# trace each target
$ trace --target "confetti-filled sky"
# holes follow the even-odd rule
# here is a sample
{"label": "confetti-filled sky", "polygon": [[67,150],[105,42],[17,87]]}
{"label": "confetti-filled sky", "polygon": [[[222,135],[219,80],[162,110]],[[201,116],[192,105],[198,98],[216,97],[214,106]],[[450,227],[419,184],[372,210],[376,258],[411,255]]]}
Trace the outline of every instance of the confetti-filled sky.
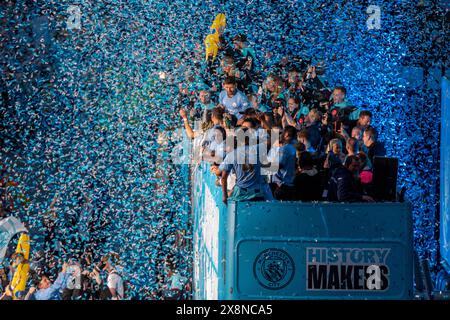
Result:
{"label": "confetti-filled sky", "polygon": [[[69,256],[91,245],[99,251],[118,250],[126,264],[125,269],[135,298],[148,298],[158,287],[158,274],[162,272],[164,256],[189,257],[190,253],[175,245],[183,237],[189,240],[189,194],[185,171],[169,161],[170,146],[158,144],[157,138],[160,133],[180,126],[177,110],[178,83],[184,80],[186,70],[199,76],[203,70],[203,41],[216,14],[223,11],[227,17],[227,32],[232,36],[239,33],[247,34],[250,45],[254,47],[262,70],[267,71],[285,55],[296,54],[324,64],[329,86],[341,84],[347,87],[349,100],[374,112],[374,123],[389,154],[400,159],[399,185],[407,187],[407,196],[413,204],[416,248],[421,256],[436,261],[435,218],[438,203],[439,81],[440,69],[448,52],[445,46],[443,9],[431,1],[339,1],[293,0],[281,1],[243,0],[239,1],[83,0],[3,0],[0,5],[0,90],[2,94],[0,133],[1,159],[19,185],[14,191],[18,196],[18,214],[32,228],[37,250],[44,234],[42,217],[54,199],[58,218],[58,239],[65,241]],[[179,259],[178,269],[189,277],[191,259]],[[93,221],[94,232],[86,233],[86,221]],[[159,77],[160,71],[168,75],[163,79]]]}

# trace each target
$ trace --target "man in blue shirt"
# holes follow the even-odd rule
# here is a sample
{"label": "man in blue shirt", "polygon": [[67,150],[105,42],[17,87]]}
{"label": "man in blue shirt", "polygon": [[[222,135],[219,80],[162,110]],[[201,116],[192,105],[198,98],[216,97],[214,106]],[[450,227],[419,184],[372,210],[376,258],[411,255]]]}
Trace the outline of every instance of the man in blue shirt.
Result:
{"label": "man in blue shirt", "polygon": [[239,113],[246,110],[249,106],[249,102],[245,94],[238,90],[236,86],[236,81],[233,77],[229,77],[224,80],[223,85],[224,90],[220,93],[219,98],[219,103],[222,104],[227,112],[237,117],[238,121],[243,115]]}
{"label": "man in blue shirt", "polygon": [[369,126],[364,131],[362,140],[367,151],[367,156],[371,163],[374,163],[374,158],[375,156],[379,156],[381,157],[386,156],[386,151],[383,144],[379,142],[377,142],[377,134],[375,128]]}
{"label": "man in blue shirt", "polygon": [[236,133],[235,145],[238,147],[227,154],[224,160],[216,172],[216,174],[221,176],[221,180],[223,195],[223,202],[227,204],[228,199],[227,182],[229,174],[233,171],[236,175],[236,183],[230,196],[229,200],[236,201],[257,201],[264,200],[264,191],[263,180],[261,174],[261,163],[258,154],[256,145],[250,145],[250,137],[252,137],[253,133],[247,133],[247,127]]}
{"label": "man in blue shirt", "polygon": [[66,271],[67,267],[67,263],[64,263],[61,271],[58,276],[56,280],[53,284],[46,275],[42,276],[37,286],[38,291],[35,287],[30,288],[29,292],[26,299],[28,298],[28,296],[34,293],[34,298],[37,300],[60,300],[61,296],[60,292],[65,286],[67,282],[69,275]]}
{"label": "man in blue shirt", "polygon": [[297,131],[295,127],[290,126],[286,126],[282,135],[282,145],[275,154],[274,156],[268,159],[272,163],[270,164],[278,163],[278,170],[274,176],[273,174],[272,181],[274,181],[270,184],[274,197],[278,200],[295,200],[295,195],[294,180],[296,173],[296,151],[295,144],[297,143],[296,138]]}

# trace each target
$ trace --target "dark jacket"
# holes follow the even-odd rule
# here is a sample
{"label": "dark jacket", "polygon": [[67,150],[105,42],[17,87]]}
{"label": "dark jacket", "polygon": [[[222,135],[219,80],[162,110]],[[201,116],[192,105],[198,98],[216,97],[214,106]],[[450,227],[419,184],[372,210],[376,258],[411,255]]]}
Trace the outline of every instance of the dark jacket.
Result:
{"label": "dark jacket", "polygon": [[321,185],[322,178],[319,172],[314,173],[316,174],[309,174],[305,172],[296,175],[294,182],[295,189],[296,195],[296,200],[305,201],[317,201],[321,200],[322,192],[323,189]]}
{"label": "dark jacket", "polygon": [[316,121],[306,127],[311,145],[314,149],[318,150],[322,141],[322,125],[320,121]]}
{"label": "dark jacket", "polygon": [[352,174],[348,169],[342,166],[335,170],[330,179],[328,186],[328,190],[327,201],[353,202],[357,202],[362,201],[362,194],[358,192],[356,184]]}
{"label": "dark jacket", "polygon": [[383,144],[379,142],[375,142],[369,147],[367,147],[368,153],[367,155],[373,165],[373,160],[375,156],[382,156],[380,157],[386,156],[386,151]]}

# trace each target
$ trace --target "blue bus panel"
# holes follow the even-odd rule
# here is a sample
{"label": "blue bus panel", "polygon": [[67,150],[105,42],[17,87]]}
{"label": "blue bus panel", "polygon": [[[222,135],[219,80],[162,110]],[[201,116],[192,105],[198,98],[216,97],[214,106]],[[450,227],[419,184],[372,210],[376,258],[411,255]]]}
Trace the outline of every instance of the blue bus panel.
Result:
{"label": "blue bus panel", "polygon": [[192,180],[194,224],[194,250],[195,254],[194,277],[194,298],[199,299],[411,299],[413,295],[413,249],[411,208],[409,203],[382,203],[364,204],[280,202],[230,202],[227,208],[222,202],[221,188],[216,185],[216,177],[210,173],[208,164],[202,163],[193,170]]}

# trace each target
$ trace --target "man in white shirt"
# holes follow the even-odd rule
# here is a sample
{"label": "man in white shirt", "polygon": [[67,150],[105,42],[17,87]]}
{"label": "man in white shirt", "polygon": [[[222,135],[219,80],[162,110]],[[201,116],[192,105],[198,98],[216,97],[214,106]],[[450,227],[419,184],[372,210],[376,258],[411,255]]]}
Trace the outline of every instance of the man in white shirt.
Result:
{"label": "man in white shirt", "polygon": [[104,263],[104,268],[102,268],[108,272],[107,282],[107,286],[111,295],[111,300],[120,300],[124,299],[124,286],[123,279],[121,275],[118,270],[118,268],[116,265],[118,261],[118,254],[110,254],[102,258],[102,262]]}
{"label": "man in white shirt", "polygon": [[112,296],[112,300],[122,300],[124,297],[124,289],[123,280],[119,273],[115,270],[117,269],[112,268],[108,273],[107,284]]}

